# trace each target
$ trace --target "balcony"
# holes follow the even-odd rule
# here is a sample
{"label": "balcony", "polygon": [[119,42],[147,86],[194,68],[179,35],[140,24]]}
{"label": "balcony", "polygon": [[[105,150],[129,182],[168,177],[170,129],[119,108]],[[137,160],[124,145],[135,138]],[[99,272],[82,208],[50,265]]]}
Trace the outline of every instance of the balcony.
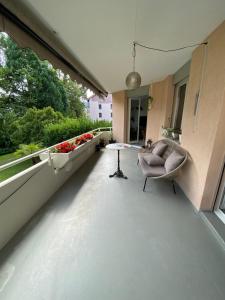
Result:
{"label": "balcony", "polygon": [[[147,300],[224,300],[225,290],[225,158],[224,154],[225,144],[225,97],[224,92],[225,66],[225,1],[182,2],[172,1],[170,5],[165,1],[126,1],[84,1],[67,1],[66,5],[60,1],[54,7],[51,0],[40,1],[26,0],[11,1],[1,0],[0,9],[0,30],[6,33],[23,48],[30,48],[43,60],[48,60],[52,66],[100,96],[112,93],[113,136],[110,128],[110,137],[122,143],[144,144],[161,140],[163,131],[170,132],[174,139],[178,134],[180,144],[189,154],[189,159],[175,180],[177,192],[175,196],[169,181],[148,181],[145,194],[142,190],[144,178],[137,164],[137,151],[127,149],[121,153],[121,167],[128,179],[109,178],[116,168],[117,156],[115,152],[105,149],[96,153],[94,139],[88,144],[65,156],[65,161],[57,161],[46,149],[41,162],[0,183],[0,299],[9,300],[91,300]],[[142,86],[133,90],[127,90],[126,75],[132,70],[131,49],[133,38],[146,49],[138,49],[135,69],[142,77]],[[0,171],[18,163],[14,161],[0,167]],[[109,131],[100,133],[109,140]],[[24,162],[34,154],[19,160]],[[47,98],[57,100],[59,96]],[[14,90],[9,95],[17,95]],[[155,52],[146,52],[149,48]]]}
{"label": "balcony", "polygon": [[129,180],[107,177],[116,167],[116,152],[107,150],[93,154],[61,187],[50,200],[10,242],[1,252],[0,287],[0,298],[5,300],[14,299],[30,299],[34,300],[47,299],[80,299],[84,300],[95,299],[199,299],[215,299],[220,300],[224,299],[225,289],[224,281],[225,273],[225,259],[222,247],[186,198],[180,189],[175,196],[169,182],[149,181],[145,193],[142,192],[143,178],[141,172],[136,164],[137,155],[136,151],[126,150],[121,153],[121,166]]}

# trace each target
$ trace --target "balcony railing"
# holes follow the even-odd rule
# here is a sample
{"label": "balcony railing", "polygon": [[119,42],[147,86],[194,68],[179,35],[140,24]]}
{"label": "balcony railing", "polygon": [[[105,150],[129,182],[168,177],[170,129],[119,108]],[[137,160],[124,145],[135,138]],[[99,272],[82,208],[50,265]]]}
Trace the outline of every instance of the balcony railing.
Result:
{"label": "balcony railing", "polygon": [[[95,151],[95,146],[101,138],[99,137],[110,140],[112,128],[108,127],[109,128],[98,128],[89,132],[97,132],[101,133],[97,137],[94,143],[85,143],[88,145],[80,148],[77,155],[69,162],[69,168],[66,166],[56,172],[54,166],[51,162],[51,159],[46,159],[5,180],[0,183],[0,250],[13,236],[49,199],[71,176],[75,172],[78,170]],[[0,166],[0,171],[5,170],[31,158],[35,157],[44,152],[49,151],[60,143],[41,150],[11,162],[4,165]],[[70,141],[80,136],[77,136],[66,141]]]}
{"label": "balcony railing", "polygon": [[[36,157],[40,154],[44,152],[49,151],[49,152],[55,147],[61,143],[58,143],[54,145],[35,152],[31,154],[20,158],[12,161],[3,165],[0,166],[0,172],[7,169],[19,164],[22,162],[26,161],[34,157]],[[99,128],[92,130],[86,133],[98,132],[102,132],[106,131],[108,132],[112,132],[112,127],[102,127],[104,128]],[[71,138],[67,140],[65,140],[69,142],[83,135],[81,133],[81,135]]]}

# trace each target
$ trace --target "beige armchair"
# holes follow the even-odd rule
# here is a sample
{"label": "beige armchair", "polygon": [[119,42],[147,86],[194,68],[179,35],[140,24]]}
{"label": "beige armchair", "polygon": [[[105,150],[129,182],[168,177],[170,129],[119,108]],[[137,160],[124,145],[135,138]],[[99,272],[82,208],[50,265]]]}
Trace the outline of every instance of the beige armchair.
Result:
{"label": "beige armchair", "polygon": [[184,166],[187,161],[188,157],[188,152],[183,148],[175,142],[169,139],[162,139],[153,144],[149,151],[138,153],[138,163],[140,167],[145,178],[143,189],[145,192],[146,183],[148,178],[156,180],[163,179],[167,179],[171,180],[173,188],[174,193],[176,193],[174,182],[174,178],[178,176],[180,169]]}

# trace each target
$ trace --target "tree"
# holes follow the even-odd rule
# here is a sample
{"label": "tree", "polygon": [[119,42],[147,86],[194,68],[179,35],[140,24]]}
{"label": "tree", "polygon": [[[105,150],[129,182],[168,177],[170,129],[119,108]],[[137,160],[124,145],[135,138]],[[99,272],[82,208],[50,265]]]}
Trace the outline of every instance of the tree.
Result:
{"label": "tree", "polygon": [[[54,110],[63,113],[63,115],[76,118],[84,115],[84,105],[80,100],[87,90],[83,88],[74,81],[72,81],[68,75],[64,75],[60,70],[55,70],[49,62],[40,60],[38,56],[29,48],[20,48],[6,33],[0,33],[0,150],[12,150],[18,145],[23,143],[28,144],[32,142],[40,142],[43,131],[43,127],[46,122],[42,122],[39,118],[47,114],[50,118],[50,122],[54,123],[51,118],[54,114]],[[48,106],[53,109],[50,114],[49,110],[40,111]],[[61,120],[63,117],[61,113],[57,118]],[[18,121],[14,122],[17,117]]]}
{"label": "tree", "polygon": [[69,117],[73,117],[75,118],[79,117],[84,116],[84,111],[85,107],[83,103],[82,103],[80,99],[85,96],[86,92],[86,88],[84,88],[77,84],[75,81],[71,80],[69,76],[67,75],[68,76],[63,76],[63,83],[66,94],[67,99],[68,103],[68,108],[67,113]]}
{"label": "tree", "polygon": [[14,121],[11,127],[11,133],[10,138],[13,144],[16,145],[25,144],[29,144],[33,143],[38,144],[43,141],[44,133],[44,129],[46,125],[58,123],[64,119],[63,115],[59,112],[55,112],[51,107],[49,107],[42,109],[32,108],[28,109],[24,116],[17,119],[19,120]]}
{"label": "tree", "polygon": [[1,96],[0,101],[1,103],[0,108],[6,111],[13,110],[18,115],[23,115],[27,108],[33,108],[31,107],[42,108],[50,106],[55,110],[66,114],[68,107],[66,95],[62,80],[58,78],[56,70],[46,61],[41,61],[35,53],[30,48],[19,48],[15,42],[7,35],[0,35],[0,50],[5,56],[5,62],[1,64],[0,75]]}
{"label": "tree", "polygon": [[0,154],[7,152],[9,152],[14,149],[10,138],[11,130],[11,125],[15,119],[16,115],[12,112],[8,112],[4,114],[1,114],[0,112]]}

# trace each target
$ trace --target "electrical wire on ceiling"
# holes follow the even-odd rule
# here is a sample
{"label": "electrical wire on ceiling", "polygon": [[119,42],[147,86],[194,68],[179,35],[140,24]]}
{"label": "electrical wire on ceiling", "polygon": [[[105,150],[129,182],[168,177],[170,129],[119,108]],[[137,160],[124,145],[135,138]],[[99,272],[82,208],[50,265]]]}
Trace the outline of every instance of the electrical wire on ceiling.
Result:
{"label": "electrical wire on ceiling", "polygon": [[178,48],[168,49],[157,48],[152,46],[142,44],[136,41],[137,30],[138,10],[137,0],[135,2],[135,8],[134,27],[134,39],[132,47],[132,58],[133,62],[132,63],[133,67],[131,72],[127,75],[126,80],[126,85],[128,89],[135,89],[141,86],[141,78],[140,74],[136,71],[135,67],[136,51],[136,46],[138,46],[149,50],[166,53],[175,52],[183,50],[189,48],[193,48],[197,46],[204,45],[206,46],[208,44],[207,40],[206,42],[192,44],[184,46]]}
{"label": "electrical wire on ceiling", "polygon": [[164,49],[156,48],[154,47],[141,44],[138,42],[134,41],[133,44],[135,46],[137,45],[143,48],[144,48],[155,51],[164,52],[173,52],[183,50],[185,49],[194,47],[202,45],[207,45],[208,43],[209,42],[198,43],[185,46],[177,48],[171,49]]}

